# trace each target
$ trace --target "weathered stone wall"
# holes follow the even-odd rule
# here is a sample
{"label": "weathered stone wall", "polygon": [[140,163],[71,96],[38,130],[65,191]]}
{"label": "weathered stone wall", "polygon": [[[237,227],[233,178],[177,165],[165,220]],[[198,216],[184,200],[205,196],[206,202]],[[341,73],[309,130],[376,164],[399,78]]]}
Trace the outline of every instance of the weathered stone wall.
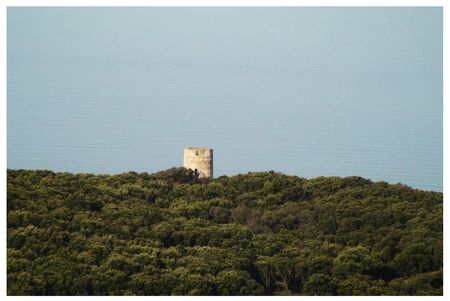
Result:
{"label": "weathered stone wall", "polygon": [[199,178],[213,178],[213,150],[209,148],[201,147],[189,147],[184,149],[184,166],[185,168],[194,170],[199,176]]}

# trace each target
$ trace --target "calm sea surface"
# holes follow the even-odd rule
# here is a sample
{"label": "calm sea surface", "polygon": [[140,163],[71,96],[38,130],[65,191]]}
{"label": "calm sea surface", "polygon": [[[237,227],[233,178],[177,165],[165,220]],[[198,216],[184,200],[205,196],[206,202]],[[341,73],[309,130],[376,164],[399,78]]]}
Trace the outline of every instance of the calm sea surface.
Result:
{"label": "calm sea surface", "polygon": [[264,9],[234,8],[146,8],[8,8],[8,119],[7,168],[46,169],[62,171],[113,174],[132,170],[154,172],[182,164],[183,148],[187,146],[208,146],[214,149],[214,176],[272,170],[304,177],[355,175],[391,183],[401,182],[416,188],[443,191],[442,66],[442,10],[438,8],[268,8]]}

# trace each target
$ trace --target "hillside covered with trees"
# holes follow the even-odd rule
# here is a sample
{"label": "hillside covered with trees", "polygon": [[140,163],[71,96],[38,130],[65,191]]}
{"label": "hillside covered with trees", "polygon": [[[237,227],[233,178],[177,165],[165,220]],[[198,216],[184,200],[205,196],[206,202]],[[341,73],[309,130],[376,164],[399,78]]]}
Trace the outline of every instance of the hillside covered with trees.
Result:
{"label": "hillside covered with trees", "polygon": [[57,173],[49,171],[7,170],[7,295],[443,295],[443,193],[421,191],[399,184],[395,185],[354,177],[321,177],[309,180],[273,172],[246,174],[200,182],[189,170],[176,168],[154,174],[131,172],[112,176],[108,175]]}

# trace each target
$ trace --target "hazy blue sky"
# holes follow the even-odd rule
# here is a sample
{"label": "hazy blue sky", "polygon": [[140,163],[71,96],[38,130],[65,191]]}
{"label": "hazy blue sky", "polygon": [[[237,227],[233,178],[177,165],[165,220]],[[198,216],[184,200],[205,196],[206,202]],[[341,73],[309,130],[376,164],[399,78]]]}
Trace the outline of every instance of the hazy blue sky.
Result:
{"label": "hazy blue sky", "polygon": [[308,8],[8,8],[8,168],[46,168],[60,171],[114,173],[131,170],[151,172],[182,164],[183,146],[209,146],[215,149],[215,176],[251,171],[274,170],[306,177],[325,175],[355,175],[428,189],[442,190],[442,8]]}

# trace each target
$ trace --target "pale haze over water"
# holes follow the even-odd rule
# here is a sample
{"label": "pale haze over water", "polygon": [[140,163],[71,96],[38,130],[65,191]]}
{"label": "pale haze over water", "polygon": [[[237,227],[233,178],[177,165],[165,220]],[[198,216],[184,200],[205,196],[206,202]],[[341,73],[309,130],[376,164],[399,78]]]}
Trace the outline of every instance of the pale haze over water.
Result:
{"label": "pale haze over water", "polygon": [[131,170],[151,172],[182,165],[183,148],[187,146],[207,146],[214,149],[214,176],[272,170],[304,177],[355,175],[391,183],[403,183],[416,188],[442,191],[443,179],[442,8],[292,8],[8,8],[7,167],[15,168],[114,174]]}

